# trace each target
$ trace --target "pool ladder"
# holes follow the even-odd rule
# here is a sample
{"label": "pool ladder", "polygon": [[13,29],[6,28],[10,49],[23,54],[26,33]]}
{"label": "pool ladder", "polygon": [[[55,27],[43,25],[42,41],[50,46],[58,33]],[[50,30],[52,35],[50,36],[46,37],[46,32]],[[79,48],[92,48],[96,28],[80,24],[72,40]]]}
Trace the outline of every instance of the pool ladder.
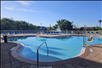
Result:
{"label": "pool ladder", "polygon": [[48,55],[48,47],[46,41],[42,43],[37,49],[37,68],[39,68],[39,49],[45,42],[45,44],[47,48],[47,57]]}

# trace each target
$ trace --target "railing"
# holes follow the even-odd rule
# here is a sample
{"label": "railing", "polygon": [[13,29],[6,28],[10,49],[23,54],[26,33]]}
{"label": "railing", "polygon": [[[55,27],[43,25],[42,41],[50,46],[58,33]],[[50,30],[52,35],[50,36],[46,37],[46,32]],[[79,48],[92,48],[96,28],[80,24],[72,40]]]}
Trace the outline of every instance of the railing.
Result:
{"label": "railing", "polygon": [[47,48],[47,57],[48,55],[48,47],[46,41],[44,42],[38,47],[37,52],[37,68],[39,68],[39,49],[45,42],[45,44]]}

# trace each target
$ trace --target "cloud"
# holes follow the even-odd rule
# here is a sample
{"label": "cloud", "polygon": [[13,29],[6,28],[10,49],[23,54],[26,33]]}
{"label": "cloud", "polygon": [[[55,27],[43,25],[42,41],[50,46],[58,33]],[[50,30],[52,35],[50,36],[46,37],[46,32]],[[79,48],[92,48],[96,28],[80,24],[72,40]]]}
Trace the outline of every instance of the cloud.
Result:
{"label": "cloud", "polygon": [[31,10],[23,9],[16,9],[19,10],[24,11],[35,12],[40,12],[38,11]]}
{"label": "cloud", "polygon": [[9,10],[15,10],[13,8],[9,7],[4,7]]}
{"label": "cloud", "polygon": [[15,9],[11,7],[5,7],[6,9],[11,10],[22,11],[34,12],[41,12],[39,11],[32,10],[24,9]]}
{"label": "cloud", "polygon": [[24,1],[16,1],[22,4],[23,5],[32,5],[28,2]]}

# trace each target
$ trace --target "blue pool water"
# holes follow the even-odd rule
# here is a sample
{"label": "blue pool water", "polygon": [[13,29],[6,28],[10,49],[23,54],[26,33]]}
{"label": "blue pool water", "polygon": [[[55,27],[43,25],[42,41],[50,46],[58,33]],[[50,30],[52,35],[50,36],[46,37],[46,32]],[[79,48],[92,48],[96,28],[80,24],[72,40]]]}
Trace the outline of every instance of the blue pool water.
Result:
{"label": "blue pool water", "polygon": [[[49,52],[48,57],[47,54],[47,49],[45,44],[43,44],[39,50],[39,61],[44,62],[51,62],[63,60],[75,57],[76,56],[79,54],[81,49],[82,49],[83,45],[83,36],[67,36],[63,37],[50,38],[36,37],[18,37],[8,38],[9,41],[18,42],[24,44],[25,47],[23,51],[22,52],[23,56],[24,56],[29,59],[35,60],[36,62],[37,58],[37,49],[39,45],[41,45],[45,40],[48,46]],[[87,44],[97,44],[102,43],[102,38],[100,38],[94,37],[94,38],[93,42],[87,42]],[[86,39],[88,38],[87,36]]]}

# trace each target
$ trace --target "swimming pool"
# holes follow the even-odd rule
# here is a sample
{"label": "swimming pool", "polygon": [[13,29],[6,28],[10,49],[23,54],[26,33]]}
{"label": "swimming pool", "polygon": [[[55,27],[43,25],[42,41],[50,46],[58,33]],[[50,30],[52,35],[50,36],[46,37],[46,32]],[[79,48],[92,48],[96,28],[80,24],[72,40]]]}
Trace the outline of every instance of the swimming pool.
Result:
{"label": "swimming pool", "polygon": [[[63,37],[48,38],[40,37],[16,37],[8,38],[9,42],[10,41],[16,42],[14,41],[24,44],[25,48],[23,49],[22,54],[23,56],[29,59],[34,60],[36,61],[37,59],[37,49],[39,45],[41,45],[45,40],[48,46],[49,53],[47,57],[47,49],[45,44],[43,44],[39,50],[39,61],[42,62],[50,62],[59,61],[75,57],[76,56],[79,54],[81,49],[82,49],[83,45],[83,36],[65,36]],[[93,42],[87,42],[87,44],[97,44],[102,43],[102,38],[100,38],[94,37],[94,38]],[[87,36],[86,39],[88,38]]]}

